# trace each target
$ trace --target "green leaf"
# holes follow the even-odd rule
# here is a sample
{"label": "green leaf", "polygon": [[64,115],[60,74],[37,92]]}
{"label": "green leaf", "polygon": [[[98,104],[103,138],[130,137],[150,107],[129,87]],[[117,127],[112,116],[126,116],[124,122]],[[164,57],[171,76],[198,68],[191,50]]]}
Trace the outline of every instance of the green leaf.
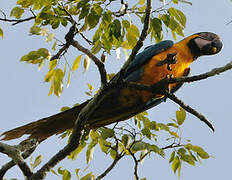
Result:
{"label": "green leaf", "polygon": [[58,176],[58,175],[55,170],[51,169],[50,171],[55,175]]}
{"label": "green leaf", "polygon": [[104,26],[108,26],[112,21],[112,12],[108,10],[107,12],[104,12],[102,20],[102,22]]}
{"label": "green leaf", "polygon": [[182,125],[183,124],[185,119],[186,119],[186,113],[184,109],[180,107],[180,110],[178,111],[176,111],[176,117],[178,125]]}
{"label": "green leaf", "polygon": [[99,20],[101,16],[98,15],[94,8],[92,8],[90,13],[87,17],[87,21],[89,26],[89,30],[95,27],[99,22]]}
{"label": "green leaf", "polygon": [[114,137],[115,133],[113,129],[105,128],[103,130],[102,128],[101,136],[104,140],[105,139],[109,138]]}
{"label": "green leaf", "polygon": [[86,55],[84,59],[84,68],[85,72],[89,69],[90,63],[90,58]]}
{"label": "green leaf", "polygon": [[11,10],[10,15],[11,16],[17,17],[15,18],[17,19],[21,18],[22,14],[24,13],[24,9],[23,9],[19,7],[15,7]]}
{"label": "green leaf", "polygon": [[0,27],[0,37],[3,38],[3,31]]}
{"label": "green leaf", "polygon": [[170,131],[169,130],[170,135],[175,136],[173,137],[179,138],[179,136],[176,132]]}
{"label": "green leaf", "polygon": [[93,173],[88,173],[88,174],[81,178],[80,180],[90,180],[94,179],[94,175],[91,174]]}
{"label": "green leaf", "polygon": [[117,154],[117,152],[115,150],[111,149],[110,150],[110,155],[113,160],[116,158]]}
{"label": "green leaf", "polygon": [[32,26],[30,29],[30,33],[34,35],[41,35],[41,28],[37,26]]}
{"label": "green leaf", "polygon": [[63,167],[59,167],[57,171],[58,171],[58,173],[62,175],[62,180],[70,180],[71,178],[71,174],[68,170],[64,169],[65,170],[60,169]]}
{"label": "green leaf", "polygon": [[41,48],[37,50],[37,53],[38,55],[43,57],[49,59],[50,54],[48,50],[45,48]]}
{"label": "green leaf", "polygon": [[192,156],[185,154],[181,156],[181,160],[182,160],[193,166],[195,166],[195,162],[193,158],[192,157]]}
{"label": "green leaf", "polygon": [[68,154],[68,159],[70,159],[75,160],[85,147],[87,144],[85,141],[81,141],[80,145],[69,155]]}
{"label": "green leaf", "polygon": [[139,29],[137,28],[138,27],[133,24],[131,24],[131,25],[127,30],[127,32],[133,34],[137,37],[141,36],[140,35],[139,33]]}
{"label": "green leaf", "polygon": [[204,149],[198,146],[192,146],[192,150],[196,152],[202,159],[208,159],[210,157],[206,151],[204,151]]}
{"label": "green leaf", "polygon": [[93,54],[97,54],[101,49],[102,45],[100,41],[101,40],[97,40],[94,44],[94,45],[91,50]]}
{"label": "green leaf", "polygon": [[192,3],[188,1],[184,0],[180,0],[178,1],[186,4],[192,5]]}
{"label": "green leaf", "polygon": [[141,133],[149,139],[151,139],[151,136],[152,134],[149,128],[143,128],[141,131]]}
{"label": "green leaf", "polygon": [[170,157],[169,162],[169,163],[173,162],[173,161],[175,157],[175,151],[173,151]]}
{"label": "green leaf", "polygon": [[49,70],[53,70],[56,66],[58,61],[55,59],[56,60],[49,61]]}
{"label": "green leaf", "polygon": [[116,19],[117,20],[112,21],[114,22],[110,24],[109,26],[110,34],[109,32],[110,37],[114,36],[117,40],[118,39],[121,37],[121,22],[120,21]]}
{"label": "green leaf", "polygon": [[55,73],[55,70],[51,69],[46,75],[44,79],[45,82],[50,82],[52,79]]}
{"label": "green leaf", "polygon": [[183,12],[180,11],[180,10],[173,8],[169,8],[168,11],[171,16],[175,17],[175,18],[184,28],[186,25],[186,17]]}
{"label": "green leaf", "polygon": [[159,34],[162,30],[162,24],[161,20],[157,18],[153,18],[151,21],[151,23],[152,27],[156,34]]}
{"label": "green leaf", "polygon": [[69,71],[67,82],[66,88],[67,87],[68,88],[70,84],[71,71]]}
{"label": "green leaf", "polygon": [[111,143],[106,141],[105,139],[101,138],[99,138],[99,145],[103,153],[104,152],[106,155],[108,153],[109,147],[111,144]]}
{"label": "green leaf", "polygon": [[170,19],[170,15],[166,14],[163,14],[161,17],[161,19],[166,26],[169,27]]}
{"label": "green leaf", "polygon": [[128,146],[129,142],[129,136],[126,134],[125,133],[122,137],[122,143],[126,148]]}
{"label": "green leaf", "polygon": [[56,50],[57,40],[56,40],[53,45],[52,48],[53,52],[54,51]]}
{"label": "green leaf", "polygon": [[80,20],[86,17],[89,13],[90,8],[90,4],[85,4],[85,6],[83,7],[79,16],[79,20]]}
{"label": "green leaf", "polygon": [[136,45],[137,41],[137,39],[135,35],[131,32],[132,33],[127,33],[126,38],[128,42],[129,48],[130,49],[131,49]]}
{"label": "green leaf", "polygon": [[131,151],[135,153],[135,152],[140,151],[147,149],[147,144],[144,142],[136,142],[136,144],[135,142],[131,148]]}
{"label": "green leaf", "polygon": [[142,5],[145,3],[145,0],[139,0],[139,4]]}
{"label": "green leaf", "polygon": [[175,174],[177,170],[177,169],[181,168],[181,163],[178,156],[175,156],[175,157],[172,164],[172,169]]}
{"label": "green leaf", "polygon": [[60,111],[63,112],[71,108],[67,106],[65,106],[61,108]]}
{"label": "green leaf", "polygon": [[126,29],[130,27],[130,22],[127,20],[123,20],[122,23],[123,27],[126,28]]}
{"label": "green leaf", "polygon": [[95,147],[93,145],[93,147],[89,145],[86,153],[86,161],[88,165],[89,163],[93,158],[93,155]]}
{"label": "green leaf", "polygon": [[33,169],[37,167],[42,161],[42,155],[38,155],[40,156],[37,156],[33,164],[32,163],[32,167]]}
{"label": "green leaf", "polygon": [[46,38],[46,42],[49,42],[53,40],[55,35],[54,33],[49,33],[51,34],[48,34]]}
{"label": "green leaf", "polygon": [[183,148],[178,149],[178,153],[177,151],[178,155],[180,155],[181,156],[185,154],[186,152],[187,151]]}
{"label": "green leaf", "polygon": [[173,0],[171,1],[175,4],[178,4],[179,0]]}
{"label": "green leaf", "polygon": [[74,71],[78,69],[80,61],[82,56],[80,54],[74,61],[72,67],[72,71]]}

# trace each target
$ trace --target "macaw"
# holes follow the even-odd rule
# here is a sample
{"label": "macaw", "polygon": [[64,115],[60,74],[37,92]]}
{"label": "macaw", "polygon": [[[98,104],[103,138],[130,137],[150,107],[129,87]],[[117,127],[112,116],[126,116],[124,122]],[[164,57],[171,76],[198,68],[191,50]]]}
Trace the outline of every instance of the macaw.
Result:
{"label": "macaw", "polygon": [[[217,54],[222,48],[222,43],[218,35],[210,32],[201,32],[192,35],[174,44],[171,40],[166,40],[151,46],[145,48],[143,52],[139,53],[128,67],[123,79],[129,82],[133,82],[145,85],[152,85],[165,78],[168,76],[177,77],[187,76],[190,71],[189,65],[196,60],[199,56]],[[139,113],[151,108],[159,104],[165,100],[165,97],[160,94],[151,93],[147,91],[129,87],[123,87],[121,88],[116,88],[109,93],[98,107],[94,113],[85,124],[85,128],[94,129],[110,124],[128,119]],[[25,134],[30,134],[29,138],[35,138],[40,142],[55,134],[59,134],[68,129],[72,129],[80,111],[87,105],[90,100],[88,100],[78,106],[72,108],[60,113],[39,120],[11,130],[5,132],[1,135],[3,140],[9,140],[18,138]],[[169,90],[173,93],[180,88],[182,84],[169,84]]]}

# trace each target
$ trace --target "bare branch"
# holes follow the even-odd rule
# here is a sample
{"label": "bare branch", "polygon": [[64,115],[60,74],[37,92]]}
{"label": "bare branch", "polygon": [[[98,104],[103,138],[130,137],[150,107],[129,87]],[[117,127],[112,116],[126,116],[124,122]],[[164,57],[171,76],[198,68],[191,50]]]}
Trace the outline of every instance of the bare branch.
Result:
{"label": "bare branch", "polygon": [[11,146],[0,142],[0,152],[5,154],[9,156],[19,167],[23,173],[26,177],[30,177],[33,174],[31,170],[27,164],[26,164],[21,155],[20,149],[15,146]]}
{"label": "bare branch", "polygon": [[72,45],[73,46],[79,50],[80,51],[84,53],[91,59],[92,59],[97,66],[101,77],[101,81],[102,85],[106,84],[107,82],[106,72],[104,64],[102,63],[100,59],[99,59],[92,53],[86,48],[79,44],[78,41],[73,40]]}
{"label": "bare branch", "polygon": [[177,144],[173,143],[173,144],[166,146],[160,149],[164,150],[178,147],[182,147],[185,146],[181,144]]}
{"label": "bare branch", "polygon": [[24,22],[29,21],[36,18],[36,16],[31,16],[33,17],[29,17],[24,19],[14,19],[0,18],[0,21],[11,22],[13,26],[14,25]]}
{"label": "bare branch", "polygon": [[229,70],[232,69],[232,61],[231,61],[224,66],[217,68],[215,68],[210,71],[199,75],[188,77],[171,78],[168,81],[168,83],[172,83],[187,82],[192,82],[201,80],[206,79],[209,77],[216,76],[214,75],[219,75],[219,74]]}
{"label": "bare branch", "polygon": [[96,96],[90,100],[88,104],[83,108],[78,117],[75,123],[70,140],[68,144],[61,150],[55,155],[40,169],[32,176],[28,179],[32,180],[36,180],[45,178],[46,174],[57,164],[78,147],[80,143],[80,140],[83,134],[84,125],[88,126],[87,121],[92,115],[93,114],[104,99],[104,97],[108,95],[108,94],[103,88]]}
{"label": "bare branch", "polygon": [[136,180],[139,180],[138,171],[138,166],[139,160],[136,159],[138,158],[136,158],[134,153],[132,153],[130,148],[126,149],[128,150],[134,161],[135,166],[134,167],[134,175]]}
{"label": "bare branch", "polygon": [[121,79],[126,71],[126,70],[129,65],[134,59],[139,50],[143,45],[143,42],[147,36],[147,34],[149,26],[150,21],[151,5],[151,0],[147,0],[147,6],[145,11],[146,15],[145,16],[143,29],[140,36],[138,41],[135,46],[132,50],[132,51],[128,59],[121,69],[119,73],[119,80],[121,80]]}
{"label": "bare branch", "polygon": [[115,166],[124,155],[124,154],[121,155],[117,153],[117,154],[114,160],[110,166],[101,174],[94,180],[100,180],[106,176]]}
{"label": "bare branch", "polygon": [[[25,159],[31,155],[34,151],[36,148],[38,144],[38,142],[34,139],[28,139],[26,140],[21,142],[19,145],[13,147],[19,148],[18,149],[22,152],[23,152],[21,156],[22,156],[23,159]],[[7,171],[11,168],[17,164],[12,160],[11,161],[2,166],[2,168],[0,170],[0,179],[3,179],[4,176]]]}
{"label": "bare branch", "polygon": [[191,106],[185,104],[173,94],[167,91],[164,91],[163,93],[166,97],[170,99],[181,106],[184,109],[188,112],[192,114],[202,121],[213,131],[214,131],[214,128],[211,122],[203,115],[199,113],[194,109],[190,107]]}
{"label": "bare branch", "polygon": [[76,33],[76,24],[73,24],[70,28],[68,32],[65,36],[66,43],[63,46],[55,55],[51,57],[50,61],[57,59],[58,59],[67,52],[68,49],[71,44]]}

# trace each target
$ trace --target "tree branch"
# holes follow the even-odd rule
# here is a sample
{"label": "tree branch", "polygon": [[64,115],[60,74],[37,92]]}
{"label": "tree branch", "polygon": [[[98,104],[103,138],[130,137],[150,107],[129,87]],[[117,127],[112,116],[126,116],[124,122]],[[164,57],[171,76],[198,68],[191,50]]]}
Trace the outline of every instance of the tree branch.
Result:
{"label": "tree branch", "polygon": [[[36,148],[38,144],[38,143],[39,142],[34,139],[28,139],[26,140],[21,142],[19,145],[13,147],[19,148],[18,149],[22,152],[23,152],[21,156],[22,156],[23,159],[25,159],[31,155],[34,151]],[[4,176],[7,171],[11,168],[17,164],[12,160],[11,161],[2,166],[2,168],[0,170],[0,179],[3,179]]]}
{"label": "tree branch", "polygon": [[132,153],[130,148],[128,148],[128,152],[129,152],[133,159],[135,164],[134,169],[134,175],[136,180],[139,180],[138,171],[138,164],[139,162],[136,158],[134,154],[135,153]]}
{"label": "tree branch", "polygon": [[117,154],[114,160],[110,166],[100,175],[94,180],[100,180],[106,176],[115,166],[124,155],[124,154],[121,155],[117,153]]}
{"label": "tree branch", "polygon": [[18,165],[22,172],[23,172],[24,176],[29,177],[33,174],[30,168],[29,167],[25,162],[22,157],[20,153],[21,153],[19,149],[15,146],[11,146],[0,142],[0,152],[5,154],[7,155]]}
{"label": "tree branch", "polygon": [[29,21],[36,18],[36,16],[31,16],[33,17],[29,17],[24,19],[14,19],[0,18],[0,21],[11,22],[15,22],[11,24],[14,25],[24,22]]}
{"label": "tree branch", "polygon": [[100,74],[101,80],[102,85],[105,85],[107,83],[107,79],[105,67],[103,63],[102,63],[100,59],[99,59],[92,53],[86,48],[79,44],[78,41],[72,40],[74,41],[70,44],[79,50],[80,51],[86,54],[89,58],[93,60],[93,61],[97,66]]}
{"label": "tree branch", "polygon": [[194,109],[190,107],[191,106],[185,104],[173,94],[167,91],[164,91],[163,93],[166,97],[170,99],[181,106],[184,109],[188,112],[192,114],[198,118],[198,119],[202,121],[213,131],[214,131],[214,128],[211,122],[203,115],[199,113]]}
{"label": "tree branch", "polygon": [[88,127],[87,121],[92,115],[103,101],[104,97],[108,95],[108,93],[103,89],[94,97],[90,100],[88,104],[83,108],[78,117],[73,128],[72,134],[69,143],[61,150],[55,155],[40,169],[32,176],[28,180],[33,180],[44,179],[46,175],[51,169],[68,155],[72,152],[79,146],[80,140],[83,134],[84,125]]}
{"label": "tree branch", "polygon": [[143,42],[147,36],[147,34],[149,26],[150,21],[151,5],[151,0],[147,0],[147,6],[145,12],[145,16],[143,29],[139,38],[139,39],[136,44],[132,50],[132,51],[128,59],[121,69],[118,75],[119,76],[118,80],[122,80],[122,77],[123,79],[125,72],[126,74],[126,70],[131,62],[133,61],[139,50],[143,45]]}
{"label": "tree branch", "polygon": [[173,83],[188,82],[192,82],[201,80],[206,79],[209,77],[216,76],[214,75],[219,75],[219,74],[229,70],[232,69],[232,61],[230,61],[230,62],[223,66],[218,68],[215,68],[210,71],[199,75],[188,77],[171,78],[168,81],[168,83]]}

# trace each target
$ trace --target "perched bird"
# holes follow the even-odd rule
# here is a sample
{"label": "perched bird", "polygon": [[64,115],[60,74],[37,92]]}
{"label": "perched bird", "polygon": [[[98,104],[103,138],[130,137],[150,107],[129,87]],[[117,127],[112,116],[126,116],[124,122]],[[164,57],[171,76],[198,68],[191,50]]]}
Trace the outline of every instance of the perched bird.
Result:
{"label": "perched bird", "polygon": [[[165,78],[168,76],[177,77],[187,76],[190,70],[189,65],[196,60],[199,56],[217,54],[222,48],[222,43],[218,35],[210,32],[201,32],[192,35],[175,44],[169,40],[164,41],[148,47],[142,52],[138,54],[129,66],[123,78],[126,82],[133,82],[145,85],[152,85]],[[85,125],[85,128],[93,129],[117,122],[125,120],[137,114],[155,106],[164,101],[165,97],[161,94],[156,94],[151,92],[130,87],[119,87],[114,89],[107,94],[104,99],[93,114],[87,121]],[[87,105],[90,100],[88,100],[78,106],[77,106],[65,111],[51,116],[25,125],[5,132],[1,135],[3,140],[9,140],[18,138],[26,134],[30,134],[29,138],[35,138],[40,142],[55,134],[61,133],[68,129],[72,129],[80,111]],[[170,84],[168,88],[171,92],[174,92],[180,88],[182,84]]]}

